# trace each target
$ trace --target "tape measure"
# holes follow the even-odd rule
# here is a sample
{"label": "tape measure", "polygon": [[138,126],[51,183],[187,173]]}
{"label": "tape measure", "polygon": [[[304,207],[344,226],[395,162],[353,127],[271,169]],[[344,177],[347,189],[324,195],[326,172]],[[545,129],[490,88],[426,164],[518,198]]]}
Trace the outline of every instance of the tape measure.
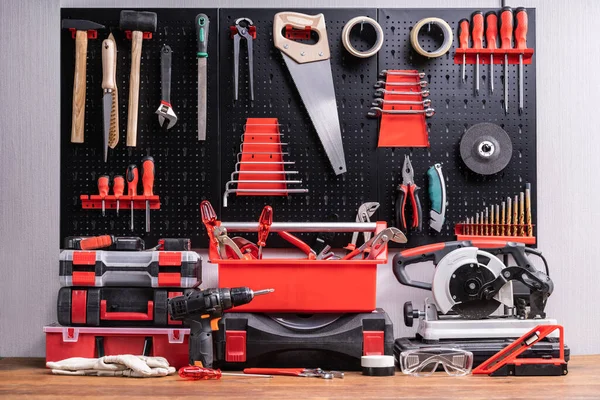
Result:
{"label": "tape measure", "polygon": [[[432,17],[422,19],[415,24],[410,34],[410,41],[412,46],[417,53],[428,58],[436,58],[442,56],[448,52],[452,46],[453,40],[453,33],[451,28],[447,22],[440,18]],[[442,45],[436,50],[432,52],[423,49],[418,39],[419,33],[424,26],[431,24],[438,26],[442,31],[444,39]]]}
{"label": "tape measure", "polygon": [[[347,22],[342,31],[342,43],[345,49],[351,54],[356,57],[363,58],[367,58],[376,54],[382,47],[384,40],[383,30],[377,21],[369,17],[364,16],[360,16],[354,18]],[[367,51],[360,51],[353,47],[350,41],[350,34],[353,28],[359,24],[367,24],[373,26],[376,33],[376,40],[374,45]]]}

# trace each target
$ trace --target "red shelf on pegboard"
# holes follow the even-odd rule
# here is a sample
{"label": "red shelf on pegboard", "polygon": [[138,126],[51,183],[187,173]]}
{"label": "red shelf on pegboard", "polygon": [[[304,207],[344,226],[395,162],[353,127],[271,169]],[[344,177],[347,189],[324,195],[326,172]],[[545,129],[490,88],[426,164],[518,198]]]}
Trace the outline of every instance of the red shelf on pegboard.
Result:
{"label": "red shelf on pegboard", "polygon": [[524,49],[491,49],[483,48],[479,49],[469,48],[465,49],[459,48],[455,51],[454,61],[455,64],[463,64],[463,54],[465,54],[465,64],[476,64],[476,54],[480,54],[479,61],[480,64],[490,64],[490,55],[494,55],[494,64],[504,64],[504,55],[508,54],[508,64],[519,64],[519,55],[523,54],[523,64],[526,65],[531,64],[534,51],[532,48]]}
{"label": "red shelf on pegboard", "polygon": [[[131,209],[131,201],[133,197],[133,209],[146,209],[146,202],[148,199],[150,209],[155,210],[160,209],[160,199],[159,195],[147,196],[140,195],[134,196],[123,195],[118,198],[119,202],[119,208],[122,210]],[[99,195],[81,195],[80,197],[83,209],[102,209],[102,203],[103,197]],[[114,195],[104,196],[105,209],[116,209],[117,199]]]}

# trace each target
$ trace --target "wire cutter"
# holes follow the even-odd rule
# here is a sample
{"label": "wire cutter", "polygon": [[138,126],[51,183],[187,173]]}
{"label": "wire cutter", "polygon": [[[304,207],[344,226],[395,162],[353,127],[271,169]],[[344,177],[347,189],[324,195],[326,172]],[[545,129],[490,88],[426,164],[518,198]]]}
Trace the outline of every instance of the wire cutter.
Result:
{"label": "wire cutter", "polygon": [[410,197],[413,213],[412,225],[410,226],[413,230],[420,231],[422,230],[422,220],[421,216],[422,212],[421,204],[418,195],[419,188],[414,182],[414,171],[409,156],[405,154],[405,158],[402,171],[402,175],[403,179],[402,184],[398,186],[398,193],[395,204],[395,223],[398,228],[407,233],[408,227],[405,213],[405,209],[407,197]]}
{"label": "wire cutter", "polygon": [[240,38],[245,38],[247,43],[248,63],[250,94],[251,101],[254,100],[253,66],[253,40],[256,39],[256,28],[254,25],[252,20],[248,18],[239,18],[235,21],[235,25],[230,27],[230,32],[234,42],[234,99],[238,101],[239,72]]}

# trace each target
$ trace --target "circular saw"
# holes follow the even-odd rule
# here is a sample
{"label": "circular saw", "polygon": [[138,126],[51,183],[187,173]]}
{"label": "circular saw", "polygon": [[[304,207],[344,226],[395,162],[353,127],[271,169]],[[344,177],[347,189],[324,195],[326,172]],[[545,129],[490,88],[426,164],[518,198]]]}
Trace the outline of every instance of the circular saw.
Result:
{"label": "circular saw", "polygon": [[[461,241],[433,244],[403,251],[395,256],[393,262],[393,271],[398,281],[404,285],[432,291],[437,310],[442,314],[455,313],[465,319],[481,319],[489,317],[501,304],[513,308],[512,280],[518,280],[530,289],[529,309],[528,318],[545,318],[544,310],[547,298],[553,292],[553,283],[547,274],[547,264],[541,253],[520,243],[500,241],[478,240],[476,241]],[[431,283],[411,280],[406,270],[407,265],[432,260],[436,268]],[[541,258],[546,266],[546,273],[537,270],[526,254],[533,254]],[[516,264],[515,266],[507,266],[500,260],[499,255],[510,255]]]}

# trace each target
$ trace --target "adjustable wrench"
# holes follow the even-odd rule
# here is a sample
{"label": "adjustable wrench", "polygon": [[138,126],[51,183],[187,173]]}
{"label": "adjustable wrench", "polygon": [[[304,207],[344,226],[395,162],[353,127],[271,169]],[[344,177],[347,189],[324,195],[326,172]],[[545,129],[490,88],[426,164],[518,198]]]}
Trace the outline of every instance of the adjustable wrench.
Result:
{"label": "adjustable wrench", "polygon": [[[372,217],[376,211],[381,205],[377,202],[366,202],[359,206],[355,222],[371,222],[369,217]],[[345,248],[351,251],[355,249],[358,238],[359,232],[354,232],[351,241]],[[363,232],[364,242],[370,241],[371,236],[371,232]]]}
{"label": "adjustable wrench", "polygon": [[163,45],[161,52],[161,96],[162,98],[159,106],[155,113],[157,114],[160,126],[162,127],[166,119],[169,122],[165,129],[169,129],[174,126],[177,121],[177,117],[172,108],[170,102],[171,80],[171,69],[172,51],[169,45]]}

